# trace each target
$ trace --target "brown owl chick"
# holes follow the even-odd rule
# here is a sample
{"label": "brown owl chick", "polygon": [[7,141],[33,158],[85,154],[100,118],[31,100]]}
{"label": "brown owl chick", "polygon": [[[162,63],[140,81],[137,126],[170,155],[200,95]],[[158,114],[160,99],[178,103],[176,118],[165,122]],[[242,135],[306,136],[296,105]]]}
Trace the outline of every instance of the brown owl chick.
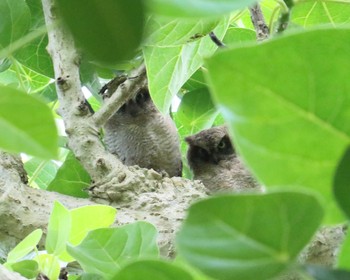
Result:
{"label": "brown owl chick", "polygon": [[238,158],[236,154],[228,133],[227,127],[223,126],[219,126],[204,130],[194,135],[184,138],[189,145],[187,156],[188,163],[194,175],[194,179],[201,180],[204,185],[212,192],[225,191],[231,190],[238,191],[242,191],[248,189],[256,188],[257,184],[248,171],[244,167]]}
{"label": "brown owl chick", "polygon": [[142,88],[136,95],[119,109],[108,121],[105,126],[105,142],[109,151],[117,156],[125,165],[134,165],[159,171],[164,171],[170,176],[181,176],[182,170],[182,165],[179,141],[177,130],[172,120],[169,116],[164,116],[158,111],[151,98],[147,88]]}

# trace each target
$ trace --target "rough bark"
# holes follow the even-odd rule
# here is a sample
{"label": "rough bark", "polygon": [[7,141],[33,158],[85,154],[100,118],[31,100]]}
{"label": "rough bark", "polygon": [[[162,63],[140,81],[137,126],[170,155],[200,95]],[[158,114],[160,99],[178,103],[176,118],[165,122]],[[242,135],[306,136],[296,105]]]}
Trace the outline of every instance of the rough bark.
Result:
{"label": "rough bark", "polygon": [[249,9],[251,16],[251,20],[253,24],[256,31],[257,40],[260,41],[267,39],[269,36],[269,29],[265,21],[260,5],[257,3],[250,7]]}

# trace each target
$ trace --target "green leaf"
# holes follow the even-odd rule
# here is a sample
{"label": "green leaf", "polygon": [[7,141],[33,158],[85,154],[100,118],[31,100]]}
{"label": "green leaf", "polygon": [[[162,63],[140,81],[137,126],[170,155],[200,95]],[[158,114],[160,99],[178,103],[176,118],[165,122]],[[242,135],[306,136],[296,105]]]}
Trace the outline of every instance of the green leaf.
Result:
{"label": "green leaf", "polygon": [[223,41],[227,46],[231,46],[231,45],[236,47],[239,46],[244,46],[244,43],[247,42],[252,41],[252,42],[256,41],[256,34],[255,30],[245,28],[231,27],[227,30],[227,32],[223,40]]}
{"label": "green leaf", "polygon": [[120,267],[133,260],[137,260],[138,258],[153,257],[158,257],[158,249],[156,240],[157,232],[153,225],[145,222],[137,222],[135,223],[126,225],[118,228],[102,229],[98,229],[90,232],[80,245],[75,247],[67,246],[68,253],[74,257],[80,264],[85,272],[92,273],[96,273],[108,277],[113,276]]}
{"label": "green leaf", "polygon": [[55,158],[57,155],[57,144],[58,138],[55,123],[50,109],[42,102],[13,88],[0,85],[0,131],[6,131],[6,135],[0,136],[0,146],[1,148],[10,152],[23,152],[45,159]]}
{"label": "green leaf", "polygon": [[191,206],[187,217],[178,235],[177,242],[179,254],[185,258],[189,263],[216,279],[241,279],[250,280],[269,279],[286,269],[312,237],[322,220],[323,210],[318,200],[312,194],[293,192],[281,192],[266,194],[246,194],[215,197],[201,201]]}
{"label": "green leaf", "polygon": [[327,23],[334,25],[338,25],[342,24],[350,23],[350,16],[349,18],[350,10],[350,2],[325,1],[301,1],[295,3],[297,4],[293,7],[293,11],[291,14],[291,22],[302,25],[303,27]]}
{"label": "green leaf", "polygon": [[180,267],[164,261],[156,260],[144,260],[131,263],[120,270],[117,274],[110,278],[110,280],[131,280],[142,279],[149,280],[147,279],[158,280],[190,280],[194,279],[189,273]]}
{"label": "green leaf", "polygon": [[50,279],[58,279],[60,272],[60,264],[57,257],[52,255],[47,254],[43,254],[35,257],[35,259],[39,264],[39,268],[40,272],[47,276]]}
{"label": "green leaf", "polygon": [[[116,211],[117,211],[114,207],[103,205],[88,205],[71,210],[71,229],[69,237],[69,243],[72,245],[77,245],[85,238],[89,231],[100,228],[109,227],[115,221]],[[68,262],[75,260],[66,252],[63,252],[59,258],[65,261]]]}
{"label": "green leaf", "polygon": [[56,176],[52,182],[48,186],[47,190],[53,191],[72,196],[85,198],[89,197],[88,196],[87,192],[83,190],[88,187],[91,180],[89,175],[78,160],[77,160],[71,151],[67,156],[65,161],[58,171]]}
{"label": "green leaf", "polygon": [[193,21],[176,18],[169,18],[159,17],[153,16],[148,19],[146,27],[146,32],[145,36],[146,40],[144,45],[151,46],[163,46],[172,47],[181,45],[198,39],[206,35],[214,29],[218,25],[218,20],[214,20],[202,19]]}
{"label": "green leaf", "polygon": [[[151,47],[145,46],[143,49],[147,71],[149,89],[155,104],[161,112],[168,113],[173,97],[177,94],[181,87],[203,63],[203,57],[209,56],[214,53],[217,47],[208,36],[201,39],[181,46],[171,47]],[[220,38],[222,38],[228,27],[228,20],[224,18],[215,29],[216,35]]]}
{"label": "green leaf", "polygon": [[202,88],[186,93],[182,99],[179,107],[177,113],[177,118],[180,123],[188,128],[187,131],[191,134],[196,133],[204,129],[211,127],[218,114],[218,113],[211,99],[210,93],[207,88]]}
{"label": "green leaf", "polygon": [[345,238],[342,244],[341,250],[339,254],[338,259],[337,268],[350,270],[350,231],[348,230],[346,234]]}
{"label": "green leaf", "polygon": [[26,237],[14,248],[8,253],[7,262],[8,263],[12,263],[16,262],[24,257],[29,253],[35,249],[40,240],[42,236],[42,230],[40,229],[36,229],[38,230],[35,230]]}
{"label": "green leaf", "polygon": [[350,174],[349,170],[350,162],[350,147],[348,147],[345,152],[344,155],[340,161],[335,174],[334,179],[334,188],[333,186],[334,195],[339,205],[346,215],[347,215],[348,219],[350,219]]}
{"label": "green leaf", "polygon": [[29,182],[32,186],[33,184],[37,186],[41,189],[46,189],[48,185],[54,178],[58,169],[58,168],[57,164],[53,161],[45,161],[35,158],[33,158],[24,163],[24,167],[26,171],[29,176]]}
{"label": "green leaf", "polygon": [[132,57],[135,50],[139,45],[141,41],[143,31],[144,13],[143,1],[139,0],[128,1],[120,0],[104,0],[102,6],[100,1],[93,1],[77,0],[73,1],[67,0],[57,0],[56,2],[60,9],[61,15],[67,25],[71,31],[79,47],[83,49],[91,58],[105,64],[113,64],[123,59],[127,59]]}
{"label": "green leaf", "polygon": [[182,88],[185,90],[190,91],[194,91],[194,90],[203,88],[207,87],[207,84],[203,73],[203,69],[201,68],[199,68],[186,82],[183,86]]}
{"label": "green leaf", "polygon": [[27,31],[29,27],[31,18],[29,9],[27,5],[25,0],[18,0],[14,1],[6,0],[0,0],[0,19],[1,17],[0,26],[0,47],[4,48],[23,36]]}
{"label": "green leaf", "polygon": [[190,1],[184,0],[148,0],[147,3],[150,10],[155,13],[162,15],[176,17],[212,17],[227,14],[235,10],[241,9],[247,7],[255,1],[249,0],[194,0]]}
{"label": "green leaf", "polygon": [[[321,29],[278,38],[262,44],[224,51],[207,60],[208,74],[214,98],[230,127],[235,146],[247,165],[260,181],[267,187],[280,186],[307,187],[319,192],[327,201],[327,222],[338,222],[344,219],[336,205],[332,193],[333,176],[341,158],[350,141],[350,81],[346,74],[350,58],[350,29]],[[325,56],[330,63],[324,63]]]}
{"label": "green leaf", "polygon": [[313,278],[311,279],[318,280],[346,280],[350,279],[350,271],[332,269],[325,267],[313,265],[308,265],[306,266],[306,270]]}
{"label": "green leaf", "polygon": [[[14,56],[19,61],[24,65],[34,71],[41,74],[54,79],[54,74],[52,61],[50,56],[46,49],[48,42],[47,34],[43,34],[36,39],[32,40],[27,44],[16,52]],[[45,25],[45,21],[43,13],[42,5],[40,0],[26,0],[30,10],[32,16],[31,19],[31,24],[30,31],[35,32],[43,26]]]}
{"label": "green leaf", "polygon": [[32,260],[24,260],[19,262],[18,262],[11,265],[12,270],[16,272],[29,279],[34,278],[38,275],[39,271],[38,268],[38,264],[36,261]]}
{"label": "green leaf", "polygon": [[70,211],[61,204],[55,200],[54,205],[49,221],[47,234],[45,247],[46,251],[50,254],[58,255],[64,251],[67,243],[71,228],[71,215]]}

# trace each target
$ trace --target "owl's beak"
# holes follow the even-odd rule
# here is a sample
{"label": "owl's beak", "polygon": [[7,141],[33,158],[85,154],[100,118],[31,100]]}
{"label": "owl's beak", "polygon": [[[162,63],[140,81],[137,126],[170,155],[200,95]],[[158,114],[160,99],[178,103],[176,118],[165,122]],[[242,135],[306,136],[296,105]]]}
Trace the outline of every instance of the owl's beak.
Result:
{"label": "owl's beak", "polygon": [[212,153],[212,159],[215,164],[218,164],[220,160],[216,154],[214,153]]}

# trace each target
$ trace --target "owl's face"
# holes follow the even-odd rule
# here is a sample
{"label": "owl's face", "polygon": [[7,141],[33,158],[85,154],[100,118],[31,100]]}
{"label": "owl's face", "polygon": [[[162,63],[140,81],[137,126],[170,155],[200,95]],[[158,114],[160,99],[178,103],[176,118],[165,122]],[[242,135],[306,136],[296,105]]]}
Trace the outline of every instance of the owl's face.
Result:
{"label": "owl's face", "polygon": [[146,113],[150,113],[150,111],[154,111],[155,107],[149,93],[148,88],[142,88],[135,94],[136,95],[127,102],[119,109],[117,113],[123,115],[131,116],[132,117],[136,117]]}
{"label": "owl's face", "polygon": [[189,149],[187,154],[188,162],[191,168],[192,169],[203,164],[212,164],[214,165],[219,164],[220,161],[229,159],[235,154],[234,149],[231,143],[228,133],[227,129],[225,126],[215,127],[199,132],[200,133],[184,138],[189,145]]}

